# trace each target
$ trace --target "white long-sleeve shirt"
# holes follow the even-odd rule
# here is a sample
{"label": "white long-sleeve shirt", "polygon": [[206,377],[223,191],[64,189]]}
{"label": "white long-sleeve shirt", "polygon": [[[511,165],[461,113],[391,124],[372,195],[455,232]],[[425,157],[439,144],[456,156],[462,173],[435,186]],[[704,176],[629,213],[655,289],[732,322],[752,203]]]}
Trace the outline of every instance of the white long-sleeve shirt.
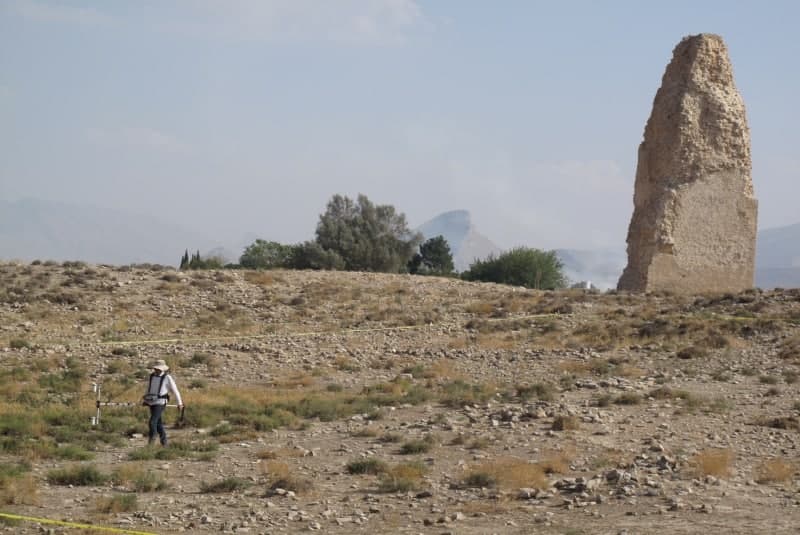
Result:
{"label": "white long-sleeve shirt", "polygon": [[[145,395],[152,394],[159,396],[164,396],[171,392],[175,397],[176,404],[180,406],[183,405],[181,396],[176,384],[171,375],[167,374],[163,377],[165,374],[156,375],[151,373],[148,380],[148,386]],[[150,404],[166,404],[168,399],[159,397],[159,398],[156,402]]]}

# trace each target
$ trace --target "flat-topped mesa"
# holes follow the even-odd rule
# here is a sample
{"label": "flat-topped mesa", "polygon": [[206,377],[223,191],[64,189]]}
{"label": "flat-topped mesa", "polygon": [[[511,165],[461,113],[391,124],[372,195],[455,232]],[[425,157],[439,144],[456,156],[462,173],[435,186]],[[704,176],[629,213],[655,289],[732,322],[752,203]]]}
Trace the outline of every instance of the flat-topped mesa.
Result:
{"label": "flat-topped mesa", "polygon": [[734,292],[753,287],[757,208],[751,177],[750,137],[743,100],[736,89],[726,47],[721,37],[709,33],[684,38],[676,47],[658,90],[639,150],[634,193],[634,210],[627,237],[628,263],[618,283],[618,289],[632,291],[668,291],[684,293],[715,292]]}

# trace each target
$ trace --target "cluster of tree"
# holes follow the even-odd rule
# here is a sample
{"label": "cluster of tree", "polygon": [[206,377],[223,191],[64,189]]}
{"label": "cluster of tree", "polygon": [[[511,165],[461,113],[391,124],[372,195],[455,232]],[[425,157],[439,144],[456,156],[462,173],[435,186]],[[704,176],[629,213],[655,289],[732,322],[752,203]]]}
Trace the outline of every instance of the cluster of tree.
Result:
{"label": "cluster of tree", "polygon": [[336,195],[328,202],[325,213],[321,214],[317,226],[314,240],[292,245],[287,245],[272,241],[258,240],[246,248],[239,261],[242,267],[253,269],[285,268],[294,269],[328,269],[354,271],[403,272],[422,240],[422,235],[409,231],[404,214],[398,213],[392,205],[374,205],[365,195],[359,195],[356,201],[341,195]]}
{"label": "cluster of tree", "polygon": [[[201,260],[199,252],[190,258],[187,251],[181,261],[181,269],[211,269],[225,267],[239,267],[249,269],[309,269],[386,272],[394,273],[405,272],[424,275],[456,276],[450,246],[442,235],[423,241],[422,235],[409,230],[405,216],[390,205],[375,205],[363,194],[355,200],[336,194],[328,203],[325,211],[319,217],[314,240],[291,245],[259,239],[247,246],[236,265],[223,265],[220,259]],[[539,289],[563,288],[567,282],[562,270],[563,266],[553,251],[547,252],[520,246],[498,256],[476,261],[460,276],[466,280],[504,283]]]}
{"label": "cluster of tree", "polygon": [[202,259],[199,251],[198,251],[190,257],[187,249],[181,259],[179,270],[184,270],[220,269],[224,267],[224,262],[219,257],[213,257]]}

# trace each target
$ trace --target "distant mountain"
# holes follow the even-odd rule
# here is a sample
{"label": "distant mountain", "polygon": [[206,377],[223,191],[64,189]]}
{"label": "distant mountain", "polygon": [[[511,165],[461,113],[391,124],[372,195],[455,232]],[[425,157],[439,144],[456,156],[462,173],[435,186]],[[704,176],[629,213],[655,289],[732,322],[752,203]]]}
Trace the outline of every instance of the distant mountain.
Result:
{"label": "distant mountain", "polygon": [[77,205],[29,199],[14,202],[0,201],[0,258],[30,261],[35,259],[48,260],[79,260],[95,263],[122,265],[132,263],[157,263],[167,265],[177,265],[185,249],[194,250],[210,250],[217,244],[200,234],[173,224],[130,213],[89,205]]}
{"label": "distant mountain", "polygon": [[499,254],[503,251],[487,238],[476,230],[471,221],[471,214],[465,210],[456,210],[443,213],[439,215],[420,226],[416,230],[423,234],[426,240],[440,235],[444,237],[450,247],[456,271],[464,271],[477,259],[484,259],[491,254]]}
{"label": "distant mountain", "polygon": [[800,287],[800,223],[787,226],[767,229],[758,232],[756,255],[756,286],[764,288],[784,287],[782,288]]}

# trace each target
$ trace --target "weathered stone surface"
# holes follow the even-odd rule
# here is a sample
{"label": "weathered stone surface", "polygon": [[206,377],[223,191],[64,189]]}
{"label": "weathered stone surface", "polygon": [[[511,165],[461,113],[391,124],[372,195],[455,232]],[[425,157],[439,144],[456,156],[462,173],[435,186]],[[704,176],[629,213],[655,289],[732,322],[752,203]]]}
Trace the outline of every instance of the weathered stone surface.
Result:
{"label": "weathered stone surface", "polygon": [[653,110],[645,128],[644,139],[639,148],[634,197],[634,211],[628,234],[628,263],[618,283],[619,290],[652,291],[665,290],[677,292],[740,291],[753,286],[757,206],[751,179],[750,137],[743,101],[735,87],[727,49],[721,37],[708,33],[685,38],[677,45],[654,100]]}

